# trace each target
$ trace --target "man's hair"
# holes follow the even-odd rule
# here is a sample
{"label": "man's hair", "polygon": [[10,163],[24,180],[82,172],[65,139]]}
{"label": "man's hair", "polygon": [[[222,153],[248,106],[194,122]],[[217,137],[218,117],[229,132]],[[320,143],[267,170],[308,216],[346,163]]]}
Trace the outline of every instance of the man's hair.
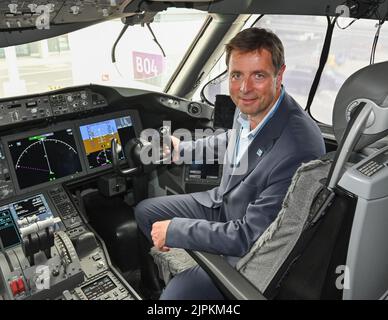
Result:
{"label": "man's hair", "polygon": [[276,74],[284,64],[284,48],[282,43],[280,39],[271,31],[263,28],[259,28],[253,27],[244,30],[240,32],[226,44],[226,63],[228,67],[231,54],[233,50],[236,50],[244,52],[249,52],[257,50],[266,49],[271,53],[272,57],[272,62],[275,68]]}

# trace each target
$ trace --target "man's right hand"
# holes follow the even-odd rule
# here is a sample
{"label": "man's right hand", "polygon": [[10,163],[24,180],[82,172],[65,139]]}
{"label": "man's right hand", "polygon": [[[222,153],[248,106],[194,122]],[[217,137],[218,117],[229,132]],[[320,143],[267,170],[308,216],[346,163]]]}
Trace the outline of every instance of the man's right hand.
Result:
{"label": "man's right hand", "polygon": [[[175,162],[179,160],[180,159],[179,150],[180,139],[177,138],[171,135],[170,138],[171,138],[172,152],[172,161]],[[164,146],[163,155],[165,157],[171,154],[171,150],[170,149],[168,145]]]}

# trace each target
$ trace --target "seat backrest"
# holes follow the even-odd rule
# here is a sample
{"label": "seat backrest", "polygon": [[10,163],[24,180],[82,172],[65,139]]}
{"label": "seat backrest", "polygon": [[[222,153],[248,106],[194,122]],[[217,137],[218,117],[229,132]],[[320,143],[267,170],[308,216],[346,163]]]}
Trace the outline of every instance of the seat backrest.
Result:
{"label": "seat backrest", "polygon": [[298,257],[298,253],[290,260],[295,247],[305,230],[311,222],[312,217],[311,210],[312,204],[323,187],[323,181],[327,177],[332,160],[314,160],[301,166],[294,175],[290,186],[283,202],[282,208],[277,217],[267,229],[259,238],[248,253],[238,261],[236,267],[246,278],[268,297],[273,298],[279,284],[285,273],[285,269],[292,265],[292,260]]}

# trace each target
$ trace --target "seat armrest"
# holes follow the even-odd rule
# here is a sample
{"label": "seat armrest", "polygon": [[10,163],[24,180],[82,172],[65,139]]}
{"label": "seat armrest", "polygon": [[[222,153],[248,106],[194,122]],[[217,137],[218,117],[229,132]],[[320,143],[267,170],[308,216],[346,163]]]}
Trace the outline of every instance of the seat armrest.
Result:
{"label": "seat armrest", "polygon": [[266,300],[263,294],[242,275],[225,260],[223,256],[197,251],[186,250],[191,257],[206,271],[220,291],[222,292],[227,299],[236,300]]}

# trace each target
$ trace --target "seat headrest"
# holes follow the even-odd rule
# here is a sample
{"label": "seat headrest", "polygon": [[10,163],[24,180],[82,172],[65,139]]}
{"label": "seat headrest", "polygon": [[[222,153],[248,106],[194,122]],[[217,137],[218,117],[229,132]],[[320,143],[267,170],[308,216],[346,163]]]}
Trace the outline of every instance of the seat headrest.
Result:
{"label": "seat headrest", "polygon": [[383,137],[388,134],[388,62],[381,62],[365,67],[356,72],[347,79],[339,91],[334,104],[333,117],[333,126],[334,132],[337,142],[341,141],[353,111],[362,103],[366,103],[373,108],[367,121],[366,127],[354,149],[359,150]]}

